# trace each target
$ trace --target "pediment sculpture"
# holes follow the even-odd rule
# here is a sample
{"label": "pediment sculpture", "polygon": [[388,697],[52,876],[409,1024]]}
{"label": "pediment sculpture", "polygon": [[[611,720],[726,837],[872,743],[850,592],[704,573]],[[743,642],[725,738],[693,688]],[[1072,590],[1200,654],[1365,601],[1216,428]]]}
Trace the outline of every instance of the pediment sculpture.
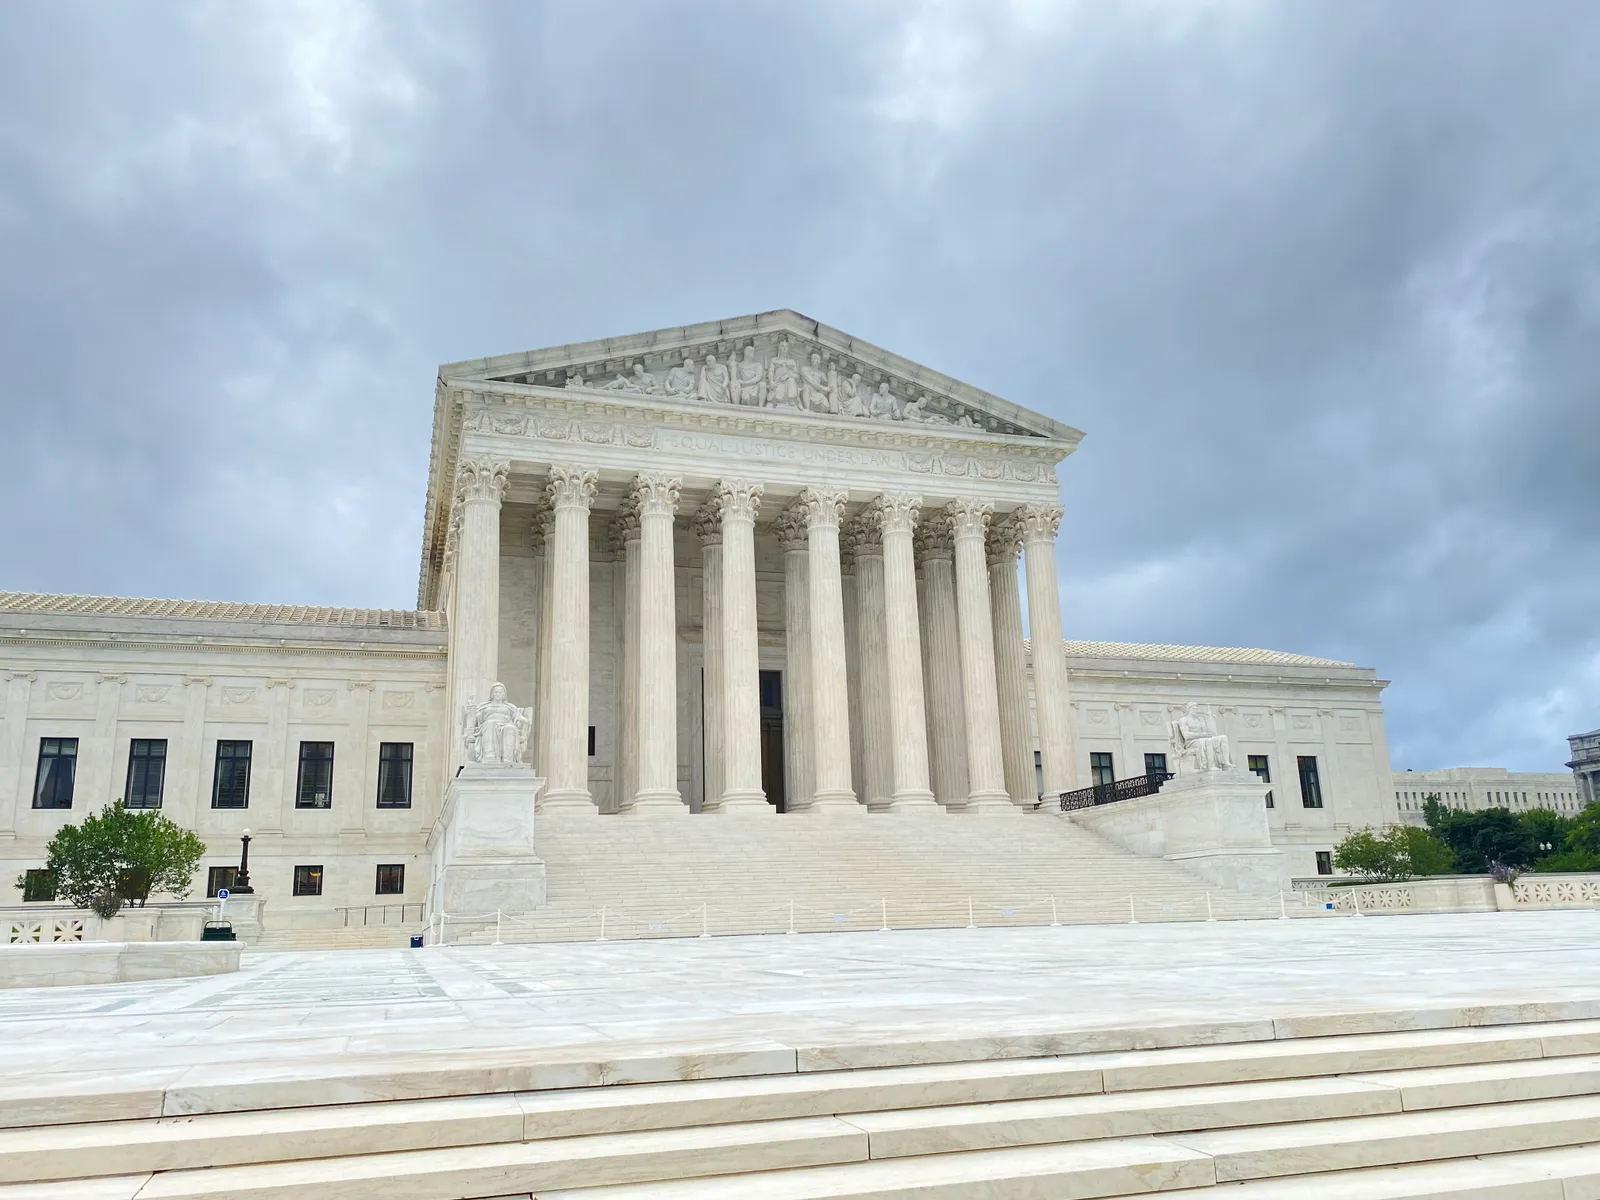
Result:
{"label": "pediment sculpture", "polygon": [[1176,719],[1169,722],[1169,745],[1174,754],[1177,774],[1181,775],[1208,771],[1235,769],[1228,737],[1220,732],[1215,716],[1210,707],[1189,702]]}
{"label": "pediment sculpture", "polygon": [[898,394],[891,380],[864,381],[863,371],[818,349],[795,351],[787,338],[780,338],[764,357],[752,343],[723,362],[712,352],[698,359],[690,352],[661,372],[651,371],[641,358],[607,380],[586,378],[581,368],[568,371],[566,388],[695,401],[739,407],[772,409],[1009,433],[1028,432],[947,397],[936,398],[927,392]]}
{"label": "pediment sculpture", "polygon": [[491,687],[488,700],[480,705],[469,695],[461,710],[460,735],[466,761],[473,764],[513,767],[523,765],[532,722],[532,710],[512,704],[502,683],[496,682]]}

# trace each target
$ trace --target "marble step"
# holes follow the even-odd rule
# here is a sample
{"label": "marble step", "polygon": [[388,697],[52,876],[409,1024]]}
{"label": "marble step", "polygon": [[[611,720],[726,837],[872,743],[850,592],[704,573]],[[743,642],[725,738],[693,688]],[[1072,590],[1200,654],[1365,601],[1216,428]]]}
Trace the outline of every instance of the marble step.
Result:
{"label": "marble step", "polygon": [[[759,1196],[764,1200],[974,1197],[1109,1197],[1329,1172],[1589,1144],[1600,1124],[1600,1097],[1585,1096],[1458,1109],[1297,1121],[1283,1124],[887,1158],[874,1158],[874,1134],[848,1119],[820,1118],[595,1136],[163,1172],[149,1176],[137,1192],[138,1200],[184,1200],[225,1195],[233,1200],[309,1200],[336,1194],[342,1200],[436,1200],[532,1193],[542,1200],[613,1200],[671,1196],[684,1200]],[[665,1184],[672,1187],[621,1189],[629,1183]]]}
{"label": "marble step", "polygon": [[[994,1061],[231,1113],[0,1131],[0,1181],[13,1182],[323,1157],[838,1115],[867,1132],[873,1158],[1295,1120],[1588,1094],[1600,1091],[1600,1057],[1536,1058],[1542,1039],[1460,1036],[1472,1031],[1451,1031],[1456,1037],[1392,1035],[1308,1040],[1301,1054],[1260,1055],[1251,1044],[1234,1046],[1232,1057],[1186,1050]],[[1334,1074],[1398,1063],[1462,1063],[1338,1078]],[[1258,1080],[1217,1084],[1215,1078],[1253,1073]]]}

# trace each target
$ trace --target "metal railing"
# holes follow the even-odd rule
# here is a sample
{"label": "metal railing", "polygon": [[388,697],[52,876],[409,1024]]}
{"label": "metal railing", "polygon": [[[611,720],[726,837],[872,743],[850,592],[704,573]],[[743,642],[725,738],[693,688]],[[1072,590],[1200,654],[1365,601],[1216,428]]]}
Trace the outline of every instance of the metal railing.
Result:
{"label": "metal railing", "polygon": [[1164,783],[1174,777],[1171,773],[1154,772],[1106,784],[1097,784],[1090,787],[1062,794],[1059,799],[1061,811],[1067,812],[1156,794]]}
{"label": "metal railing", "polygon": [[334,910],[341,915],[343,927],[357,927],[390,925],[421,924],[424,919],[424,905],[420,903],[404,903],[392,905],[377,905],[342,907]]}

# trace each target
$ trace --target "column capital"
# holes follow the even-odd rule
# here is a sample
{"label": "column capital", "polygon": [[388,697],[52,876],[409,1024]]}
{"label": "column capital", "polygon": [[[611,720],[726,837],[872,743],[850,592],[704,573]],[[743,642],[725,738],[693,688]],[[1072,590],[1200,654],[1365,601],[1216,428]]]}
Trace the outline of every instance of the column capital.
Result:
{"label": "column capital", "polygon": [[953,538],[958,540],[969,537],[985,537],[992,513],[992,504],[965,498],[958,498],[949,502],[941,512],[948,523]]}
{"label": "column capital", "polygon": [[1014,565],[1021,546],[1022,538],[1021,530],[1014,514],[1007,514],[1003,517],[991,520],[986,539],[986,551],[988,566]]}
{"label": "column capital", "polygon": [[695,512],[692,521],[692,531],[704,547],[720,546],[722,539],[722,518],[720,510],[713,500],[709,500]]}
{"label": "column capital", "polygon": [[711,498],[719,510],[724,521],[745,520],[753,522],[759,510],[764,488],[762,484],[739,479],[725,479],[718,482]]}
{"label": "column capital", "polygon": [[509,477],[509,463],[484,459],[462,461],[457,469],[455,496],[463,502],[477,502],[481,501],[499,503],[503,497]]}
{"label": "column capital", "polygon": [[623,505],[614,516],[611,524],[610,541],[614,552],[622,551],[628,543],[640,541],[640,526],[638,509],[626,499]]}
{"label": "column capital", "polygon": [[1019,527],[1023,542],[1046,541],[1054,542],[1065,509],[1059,505],[1031,504],[1021,506],[1012,514]]}
{"label": "column capital", "polygon": [[772,530],[779,540],[782,549],[786,552],[805,551],[808,545],[808,532],[805,522],[797,510],[792,506],[780,514],[773,523]]}
{"label": "column capital", "polygon": [[882,554],[883,528],[881,514],[874,505],[870,505],[847,525],[841,536],[841,549],[848,543],[852,553],[858,556],[877,556]]}
{"label": "column capital", "polygon": [[681,490],[681,478],[664,474],[641,473],[636,476],[630,496],[637,508],[640,517],[655,516],[673,516],[677,508]]}
{"label": "column capital", "polygon": [[914,543],[919,559],[937,559],[950,560],[953,555],[953,540],[948,521],[937,518],[917,527]]}
{"label": "column capital", "polygon": [[808,530],[818,528],[839,528],[848,494],[843,490],[809,488],[802,489],[792,506],[802,514]]}
{"label": "column capital", "polygon": [[878,496],[870,506],[878,512],[883,534],[900,533],[912,534],[919,521],[923,500],[920,495],[890,493]]}
{"label": "column capital", "polygon": [[554,510],[576,508],[588,511],[597,492],[598,472],[557,465],[551,467],[546,493]]}

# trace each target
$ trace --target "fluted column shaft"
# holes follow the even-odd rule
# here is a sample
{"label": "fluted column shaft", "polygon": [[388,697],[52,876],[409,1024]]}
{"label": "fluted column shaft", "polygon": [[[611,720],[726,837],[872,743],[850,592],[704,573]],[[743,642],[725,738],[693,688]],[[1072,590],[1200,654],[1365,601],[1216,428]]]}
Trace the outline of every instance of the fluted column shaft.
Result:
{"label": "fluted column shaft", "polygon": [[761,485],[734,480],[719,483],[717,496],[722,518],[723,649],[725,781],[719,809],[724,812],[771,814],[761,780],[760,703],[754,544],[754,524],[762,492]]}
{"label": "fluted column shaft", "polygon": [[839,546],[839,528],[846,497],[844,492],[805,489],[799,497],[807,522],[813,710],[813,765],[816,778],[811,810],[859,810],[852,787],[850,749],[850,714]]}
{"label": "fluted column shaft", "polygon": [[917,584],[913,548],[913,533],[922,498],[918,496],[892,495],[883,497],[877,505],[883,552],[885,635],[885,662],[888,696],[887,711],[890,725],[892,778],[891,810],[897,812],[938,812],[930,786],[922,662],[918,615]]}
{"label": "fluted column shaft", "polygon": [[786,793],[786,811],[800,811],[809,808],[814,790],[811,663],[810,632],[809,547],[803,520],[793,511],[785,513],[776,526],[785,559],[785,644],[784,701]]}
{"label": "fluted column shaft", "polygon": [[950,523],[954,544],[962,687],[967,743],[968,781],[968,811],[1011,811],[1013,807],[1006,792],[1002,758],[992,623],[985,545],[991,505],[956,499],[944,511]]}
{"label": "fluted column shaft", "polygon": [[543,548],[543,561],[540,588],[538,667],[538,692],[535,710],[535,766],[548,785],[547,770],[550,741],[550,719],[553,672],[552,655],[552,601],[555,572],[553,562],[555,513],[547,508],[538,517]]}
{"label": "fluted column shaft", "polygon": [[481,460],[462,461],[456,478],[456,501],[461,510],[456,569],[455,622],[451,630],[452,686],[455,705],[486,701],[489,689],[497,679],[500,535],[500,509],[509,471],[508,463]]}
{"label": "fluted column shaft", "polygon": [[547,718],[549,733],[547,782],[539,804],[541,810],[595,813],[587,776],[587,738],[589,693],[590,592],[589,583],[589,515],[597,484],[596,472],[558,466],[552,468],[547,493],[553,509],[550,658],[552,667]]}
{"label": "fluted column shaft", "polygon": [[857,646],[856,693],[858,701],[854,723],[859,727],[861,744],[861,798],[870,811],[888,811],[893,795],[893,753],[890,723],[885,598],[885,566],[881,529],[876,508],[869,508],[854,530],[857,597],[856,642]]}
{"label": "fluted column shaft", "polygon": [[702,811],[712,811],[720,805],[725,783],[723,649],[723,552],[721,518],[716,508],[708,504],[695,516],[695,531],[701,542],[702,582],[702,736],[704,757]]}
{"label": "fluted column shaft", "polygon": [[1070,718],[1069,683],[1065,663],[1054,540],[1064,511],[1056,505],[1028,505],[1017,510],[1024,550],[1033,663],[1035,697],[1045,796],[1053,796],[1076,788],[1075,759]]}
{"label": "fluted column shaft", "polygon": [[1018,583],[1017,556],[1020,535],[1014,520],[992,523],[987,548],[1004,781],[1007,793],[1015,805],[1032,808],[1038,798],[1028,706],[1026,664]]}
{"label": "fluted column shaft", "polygon": [[953,563],[953,550],[947,522],[934,513],[918,535],[927,601],[925,624],[927,672],[928,730],[931,752],[932,786],[938,803],[957,810],[965,805],[968,793],[965,724]]}
{"label": "fluted column shaft", "polygon": [[673,525],[682,481],[663,475],[640,474],[635,481],[633,496],[639,513],[638,686],[638,788],[632,797],[624,797],[625,809],[685,812],[677,784],[677,708],[675,586]]}
{"label": "fluted column shaft", "polygon": [[630,498],[617,517],[616,539],[620,543],[623,578],[622,617],[622,656],[620,671],[618,736],[620,769],[616,799],[617,809],[625,807],[637,793],[639,785],[638,739],[640,528],[638,513]]}

